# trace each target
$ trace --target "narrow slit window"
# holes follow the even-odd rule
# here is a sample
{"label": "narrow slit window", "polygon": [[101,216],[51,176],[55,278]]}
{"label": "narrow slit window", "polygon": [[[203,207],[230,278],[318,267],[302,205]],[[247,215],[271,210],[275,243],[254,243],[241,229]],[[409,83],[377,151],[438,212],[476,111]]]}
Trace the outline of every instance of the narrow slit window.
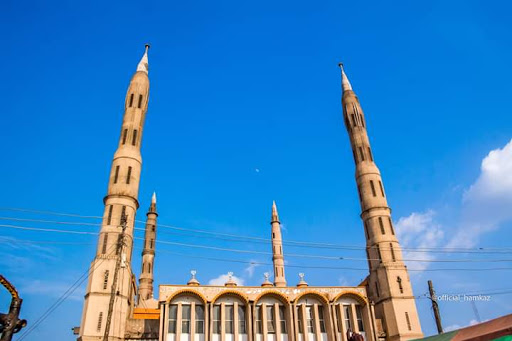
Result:
{"label": "narrow slit window", "polygon": [[106,270],[104,273],[104,278],[103,289],[107,289],[108,285],[109,271],[110,270]]}
{"label": "narrow slit window", "polygon": [[383,186],[381,181],[379,179],[379,185],[382,196],[385,197]]}
{"label": "narrow slit window", "polygon": [[370,238],[369,236],[368,225],[366,221],[364,223],[364,228],[367,240],[371,239]]}
{"label": "narrow slit window", "polygon": [[132,168],[133,167],[129,166],[128,169],[126,181],[126,184],[130,184],[130,180],[131,176]]}
{"label": "narrow slit window", "polygon": [[394,229],[392,221],[390,217],[388,217],[390,227],[392,235],[395,235]]}
{"label": "narrow slit window", "polygon": [[97,330],[98,332],[101,331],[103,316],[103,312],[100,312],[98,317]]}
{"label": "narrow slit window", "polygon": [[108,242],[108,234],[105,233],[103,238],[102,253],[102,254],[106,254]]}
{"label": "narrow slit window", "polygon": [[137,141],[137,130],[134,130],[132,138],[132,145],[135,146]]}
{"label": "narrow slit window", "polygon": [[357,163],[358,161],[356,153],[353,149],[352,152],[353,150],[353,154],[354,162]]}
{"label": "narrow slit window", "polygon": [[375,198],[376,196],[376,191],[375,186],[373,180],[370,180],[370,183],[372,194]]}
{"label": "narrow slit window", "polygon": [[123,132],[122,141],[123,146],[126,142],[127,137],[128,129],[124,129]]}
{"label": "narrow slit window", "polygon": [[361,147],[357,148],[359,149],[359,153],[360,155],[361,161],[365,161],[365,157],[364,155],[363,148]]}
{"label": "narrow slit window", "polygon": [[110,225],[111,224],[113,209],[113,205],[110,205],[109,208],[107,220],[107,225]]}
{"label": "narrow slit window", "polygon": [[374,160],[373,161],[373,156],[371,150],[371,148],[369,147],[367,147],[368,154],[369,158],[369,160],[373,162]]}
{"label": "narrow slit window", "polygon": [[123,221],[126,217],[126,206],[122,206],[122,209],[120,219],[120,225],[124,224],[123,223]]}
{"label": "narrow slit window", "polygon": [[393,245],[392,243],[388,244],[390,245],[391,257],[392,255],[392,261],[395,262],[396,260],[395,254],[394,250]]}
{"label": "narrow slit window", "polygon": [[355,114],[351,114],[353,125],[354,127],[357,126],[357,122],[356,119]]}
{"label": "narrow slit window", "polygon": [[385,231],[383,222],[382,217],[378,217],[378,220],[381,232],[384,236],[385,232]]}
{"label": "narrow slit window", "polygon": [[154,240],[152,239],[151,238],[149,245],[149,246],[152,250],[154,244]]}
{"label": "narrow slit window", "polygon": [[378,282],[375,282],[376,296],[378,297],[380,296]]}
{"label": "narrow slit window", "polygon": [[379,245],[376,245],[377,253],[379,262],[383,262],[382,261],[381,251]]}
{"label": "narrow slit window", "polygon": [[120,166],[116,166],[114,177],[113,183],[116,184],[118,179],[119,172]]}
{"label": "narrow slit window", "polygon": [[408,330],[411,331],[412,329],[410,320],[408,312],[405,312],[406,322],[407,322]]}
{"label": "narrow slit window", "polygon": [[134,96],[133,92],[130,96],[129,105],[129,107],[132,107]]}
{"label": "narrow slit window", "polygon": [[142,101],[143,97],[142,95],[139,95],[138,106],[138,108],[141,108],[142,105]]}

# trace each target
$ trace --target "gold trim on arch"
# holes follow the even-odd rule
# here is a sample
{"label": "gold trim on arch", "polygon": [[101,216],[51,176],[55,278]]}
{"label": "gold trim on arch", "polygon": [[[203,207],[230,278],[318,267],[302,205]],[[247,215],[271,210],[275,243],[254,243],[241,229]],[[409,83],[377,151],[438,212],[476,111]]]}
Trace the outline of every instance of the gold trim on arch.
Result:
{"label": "gold trim on arch", "polygon": [[307,290],[295,297],[294,301],[294,305],[297,305],[298,301],[303,297],[309,295],[316,296],[320,297],[324,304],[329,304],[329,300],[328,299],[325,295],[320,292],[313,290],[309,289],[311,290]]}
{"label": "gold trim on arch", "polygon": [[179,295],[188,293],[196,296],[202,300],[205,305],[207,302],[207,301],[206,297],[202,294],[196,291],[189,289],[182,289],[177,291],[172,294],[166,299],[166,303],[170,303],[170,301]]}
{"label": "gold trim on arch", "polygon": [[369,303],[368,299],[358,292],[357,291],[349,290],[350,291],[346,291],[342,292],[335,296],[331,302],[334,303],[343,296],[354,296],[356,297],[354,298],[365,305],[367,305]]}
{"label": "gold trim on arch", "polygon": [[281,303],[289,304],[290,302],[289,298],[285,295],[279,291],[275,290],[268,290],[270,291],[265,291],[260,294],[255,298],[254,303],[255,304],[257,304],[259,300],[263,297],[268,295],[271,296],[276,296],[283,302]]}
{"label": "gold trim on arch", "polygon": [[227,291],[223,291],[214,296],[211,302],[214,303],[220,298],[225,295],[233,295],[238,297],[242,299],[246,305],[249,304],[249,298],[238,291],[234,290],[225,290]]}

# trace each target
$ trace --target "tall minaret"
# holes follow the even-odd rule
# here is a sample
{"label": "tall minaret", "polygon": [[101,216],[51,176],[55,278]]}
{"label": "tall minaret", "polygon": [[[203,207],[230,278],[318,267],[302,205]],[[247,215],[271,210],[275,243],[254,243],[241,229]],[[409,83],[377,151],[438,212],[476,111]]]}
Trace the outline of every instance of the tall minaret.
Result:
{"label": "tall minaret", "polygon": [[282,239],[280,223],[276,205],[274,200],[272,207],[271,229],[272,237],[272,248],[274,271],[274,285],[277,287],[286,287],[286,282],[284,268],[284,259],[282,245]]}
{"label": "tall minaret", "polygon": [[153,194],[150,207],[147,213],[147,217],[145,229],[144,245],[142,253],[142,261],[141,272],[139,280],[139,285],[138,300],[140,306],[142,302],[153,298],[153,273],[155,253],[156,229],[158,215],[156,209],[156,193]]}
{"label": "tall minaret", "polygon": [[[125,102],[125,109],[118,147],[113,158],[108,185],[107,194],[104,199],[105,206],[96,255],[89,272],[89,280],[85,298],[79,341],[97,340],[104,335],[107,321],[110,302],[111,292],[116,293],[113,307],[108,340],[124,340],[126,320],[129,316],[134,304],[135,286],[132,280],[131,262],[133,242],[133,235],[135,215],[139,205],[138,200],[138,194],[142,161],[140,151],[143,127],[148,104],[149,90],[148,67],[148,61],[147,52],[150,45],[146,45],[145,51],[130,82]],[[127,217],[123,246],[119,254],[115,250],[122,231],[122,216]],[[118,272],[116,287],[112,287],[114,282],[117,259],[121,257],[121,265]]]}
{"label": "tall minaret", "polygon": [[391,218],[391,211],[388,206],[380,173],[374,161],[367,133],[365,118],[358,99],[354,92],[340,62],[343,95],[342,100],[343,113],[345,125],[349,135],[356,168],[356,179],[362,211],[361,215],[364,225],[370,274],[367,283],[367,287],[370,299],[375,302],[375,310],[376,318],[381,318],[387,334],[387,340],[406,340],[423,337],[408,272],[402,258],[401,247],[396,237]]}

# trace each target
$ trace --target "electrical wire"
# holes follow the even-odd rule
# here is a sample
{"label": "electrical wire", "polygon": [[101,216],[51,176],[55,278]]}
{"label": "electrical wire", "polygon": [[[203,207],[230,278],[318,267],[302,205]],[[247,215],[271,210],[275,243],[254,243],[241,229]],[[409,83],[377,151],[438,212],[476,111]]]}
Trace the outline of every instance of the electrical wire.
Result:
{"label": "electrical wire", "polygon": [[[156,240],[156,243],[178,246],[193,248],[206,249],[218,251],[239,253],[267,255],[272,255],[271,252],[251,250],[246,250],[204,245],[193,244],[160,240]],[[402,259],[402,261],[411,262],[434,263],[485,263],[512,262],[510,259],[491,259],[487,260],[483,259],[453,260],[417,259]],[[100,233],[94,232],[71,230],[51,229],[45,228],[29,227],[16,225],[0,224],[0,227],[34,231],[63,233],[89,235],[97,235]],[[331,256],[300,254],[287,254],[288,257],[303,258],[309,258],[329,260],[365,261],[380,261],[380,259],[370,258],[340,257],[342,256]],[[144,238],[134,237],[133,240],[144,240]]]}
{"label": "electrical wire", "polygon": [[[78,278],[58,299],[28,328],[21,334],[18,340],[20,341],[27,337],[32,332],[54,311],[87,279],[88,279],[88,275],[91,270],[94,271],[99,267],[106,258],[103,258],[98,262],[91,265],[85,272],[81,274]],[[116,250],[112,250],[107,256],[111,256]],[[109,250],[116,245],[114,244],[110,246]]]}
{"label": "electrical wire", "polygon": [[[512,253],[512,248],[483,248],[463,249],[467,251],[462,251],[462,248],[447,249],[429,248],[412,248],[402,247],[402,250],[406,252],[433,253],[464,253],[487,254],[507,254]],[[210,238],[242,242],[247,242],[243,238],[259,243],[269,243],[271,239],[256,237],[244,236],[199,230],[181,228],[163,224],[159,224],[159,228],[167,228],[182,231],[188,231],[198,233],[204,233],[208,234]],[[367,247],[351,245],[340,245],[324,243],[319,243],[292,241],[283,241],[283,244],[296,247],[318,248],[335,249],[354,250],[354,251],[367,249]],[[68,225],[101,226],[101,224],[97,223],[71,222],[66,222],[50,220],[20,218],[0,217],[0,220],[29,221],[31,222],[50,223]],[[35,212],[68,216],[88,218],[103,218],[95,216],[83,216],[76,214],[49,212],[51,211],[38,211],[22,209],[10,209],[15,210]],[[198,235],[182,233],[177,235],[186,235],[196,237]],[[134,227],[134,230],[144,231],[146,229]],[[134,222],[143,223],[142,221],[136,220]],[[380,250],[389,250],[385,247]],[[509,251],[498,251],[500,250],[511,250]],[[422,260],[413,260],[417,262]],[[7,208],[0,208],[1,210]]]}

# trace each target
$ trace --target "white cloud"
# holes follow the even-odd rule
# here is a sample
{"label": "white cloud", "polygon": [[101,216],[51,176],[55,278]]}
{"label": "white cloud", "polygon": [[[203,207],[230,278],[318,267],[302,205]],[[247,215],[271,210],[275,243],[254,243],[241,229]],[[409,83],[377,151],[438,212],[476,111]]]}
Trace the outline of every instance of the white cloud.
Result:
{"label": "white cloud", "polygon": [[[222,274],[217,277],[213,279],[212,279],[207,283],[210,285],[224,286],[225,284],[229,279],[229,275],[227,274]],[[233,281],[234,281],[240,286],[244,285],[244,280],[241,278],[237,277],[233,275],[232,277]]]}
{"label": "white cloud", "polygon": [[433,260],[434,256],[430,253],[418,252],[413,252],[406,248],[414,248],[416,249],[437,247],[442,241],[444,236],[444,232],[442,226],[434,220],[435,214],[434,210],[429,210],[423,213],[414,212],[406,217],[401,217],[395,225],[397,235],[403,249],[402,253],[406,264],[413,269],[423,270],[427,268],[429,264],[428,262],[419,262],[413,260]]}
{"label": "white cloud", "polygon": [[459,229],[448,244],[447,247],[472,247],[478,244],[481,235],[498,229],[501,224],[512,219],[512,140],[502,148],[493,150],[482,160],[480,174],[476,181],[469,188],[463,195],[461,220]]}

